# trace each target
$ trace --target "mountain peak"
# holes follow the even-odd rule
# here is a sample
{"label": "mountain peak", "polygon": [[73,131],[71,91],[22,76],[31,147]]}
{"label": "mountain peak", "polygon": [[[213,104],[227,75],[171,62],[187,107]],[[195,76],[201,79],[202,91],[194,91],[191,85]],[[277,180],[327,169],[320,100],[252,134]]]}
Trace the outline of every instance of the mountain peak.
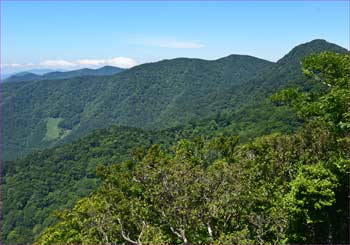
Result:
{"label": "mountain peak", "polygon": [[236,54],[232,54],[225,57],[215,60],[216,62],[219,61],[226,62],[231,61],[239,63],[240,62],[256,62],[260,61],[266,63],[273,63],[273,62],[263,59],[249,55]]}
{"label": "mountain peak", "polygon": [[302,59],[307,56],[314,53],[320,53],[325,51],[329,51],[339,53],[343,53],[348,52],[348,50],[336,44],[332,43],[329,42],[323,39],[314,39],[314,40],[299,45],[295,47],[287,54],[277,62],[278,64],[282,65],[288,63],[299,64]]}
{"label": "mountain peak", "polygon": [[94,70],[105,71],[116,72],[117,74],[117,72],[125,70],[125,69],[119,67],[107,65],[102,67],[101,67],[97,69]]}
{"label": "mountain peak", "polygon": [[[315,39],[313,40],[305,43],[303,43],[307,45],[322,44],[331,44],[331,43],[324,39]],[[301,45],[303,45],[302,43]]]}
{"label": "mountain peak", "polygon": [[104,66],[97,69],[123,69],[115,66],[105,65],[107,66]]}

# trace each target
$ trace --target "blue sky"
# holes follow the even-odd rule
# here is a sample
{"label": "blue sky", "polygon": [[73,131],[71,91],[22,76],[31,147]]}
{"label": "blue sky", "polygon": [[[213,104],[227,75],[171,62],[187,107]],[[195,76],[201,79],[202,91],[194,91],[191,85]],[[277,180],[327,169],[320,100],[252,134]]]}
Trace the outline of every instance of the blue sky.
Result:
{"label": "blue sky", "polygon": [[349,49],[349,1],[312,1],[306,2],[296,1],[292,2],[278,1],[255,1],[242,2],[238,1],[220,2],[179,1],[167,2],[128,2],[108,1],[104,2],[82,1],[77,2],[59,1],[14,2],[1,0],[1,53],[2,73],[39,68],[51,68],[74,69],[82,67],[98,67],[106,64],[127,67],[143,63],[178,57],[194,57],[208,59],[214,59],[233,54],[247,54],[273,61],[277,60],[298,44],[307,42],[317,38],[325,39]]}

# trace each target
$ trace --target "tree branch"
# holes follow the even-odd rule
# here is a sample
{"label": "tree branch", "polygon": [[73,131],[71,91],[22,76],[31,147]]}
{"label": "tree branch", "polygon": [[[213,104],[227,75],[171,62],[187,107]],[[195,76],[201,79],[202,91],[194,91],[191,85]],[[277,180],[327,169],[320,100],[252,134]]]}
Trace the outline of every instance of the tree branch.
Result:
{"label": "tree branch", "polygon": [[184,243],[188,243],[188,241],[183,230],[180,231],[180,233],[175,230],[171,225],[170,227],[171,231],[176,235],[183,240]]}
{"label": "tree branch", "polygon": [[126,235],[125,235],[122,224],[119,218],[117,219],[120,225],[121,229],[121,234],[123,238],[124,239],[129,242],[133,244],[138,244],[138,242],[134,241],[131,239]]}
{"label": "tree branch", "polygon": [[142,229],[138,237],[138,243],[141,244],[141,239],[145,229],[146,225],[145,221],[142,221],[143,225],[142,224]]}
{"label": "tree branch", "polygon": [[208,232],[210,237],[213,238],[213,231],[212,230],[209,222],[207,222],[207,226]]}

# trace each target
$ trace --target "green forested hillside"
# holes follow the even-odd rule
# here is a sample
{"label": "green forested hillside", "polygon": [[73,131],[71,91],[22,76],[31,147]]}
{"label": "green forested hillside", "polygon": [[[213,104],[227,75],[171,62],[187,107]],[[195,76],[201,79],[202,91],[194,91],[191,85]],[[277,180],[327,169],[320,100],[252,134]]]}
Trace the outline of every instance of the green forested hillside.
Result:
{"label": "green forested hillside", "polygon": [[75,244],[79,243],[90,244],[102,243],[155,244],[171,243],[240,244],[244,243],[267,244],[303,243],[316,244],[349,243],[348,230],[349,206],[350,130],[350,55],[341,55],[333,53],[324,53],[308,57],[303,65],[305,75],[319,84],[323,89],[317,92],[305,92],[295,89],[281,90],[270,99],[279,106],[290,106],[294,108],[299,118],[307,122],[299,131],[292,135],[275,134],[259,138],[246,144],[239,144],[239,136],[219,136],[207,141],[200,138],[192,141],[180,140],[175,147],[165,150],[154,144],[148,151],[135,151],[133,160],[107,167],[100,167],[97,172],[103,179],[102,186],[88,197],[78,201],[74,208],[57,214],[61,221],[44,232],[35,242],[44,244],[61,243]]}
{"label": "green forested hillside", "polygon": [[239,125],[245,122],[238,119],[249,113],[254,117],[254,111],[272,111],[266,98],[281,87],[300,81],[304,86],[304,81],[299,70],[296,61],[313,52],[330,51],[345,52],[346,50],[334,44],[329,43],[323,40],[316,40],[297,47],[289,54],[277,63],[270,62],[252,57],[239,55],[233,55],[213,61],[180,58],[141,65],[112,76],[103,76],[95,77],[89,76],[58,80],[21,82],[3,84],[3,98],[2,105],[4,117],[3,121],[4,159],[12,159],[30,152],[35,149],[53,146],[74,140],[92,130],[98,128],[103,128],[115,124],[144,128],[160,129],[184,124],[192,120],[199,120],[220,115],[230,115],[233,123]]}
{"label": "green forested hillside", "polygon": [[341,47],[320,39],[317,39],[310,42],[299,45],[294,48],[282,58],[276,62],[276,64],[273,68],[268,70],[260,76],[252,81],[248,87],[248,91],[253,91],[252,97],[266,96],[264,95],[269,94],[273,94],[282,87],[300,86],[303,90],[308,91],[313,89],[317,89],[319,85],[315,84],[312,80],[305,79],[302,74],[301,69],[301,65],[303,58],[309,55],[326,51],[341,53],[349,52],[349,51]]}
{"label": "green forested hillside", "polygon": [[78,198],[86,196],[99,185],[95,174],[96,166],[100,164],[108,165],[130,159],[131,150],[138,146],[149,146],[150,144],[163,141],[169,143],[170,139],[166,134],[160,140],[157,134],[139,129],[122,127],[114,127],[107,130],[98,130],[88,136],[73,143],[60,147],[33,153],[22,159],[12,162],[5,162],[4,170],[3,207],[3,221],[2,231],[4,242],[13,244],[33,242],[34,237],[38,235],[44,227],[54,224],[56,218],[50,214],[55,210],[71,207]]}
{"label": "green forested hillside", "polygon": [[194,139],[198,137],[209,140],[217,135],[225,135],[240,134],[246,142],[250,137],[254,137],[272,132],[288,131],[292,132],[297,125],[289,124],[288,119],[295,120],[293,114],[289,117],[285,115],[286,109],[277,109],[271,118],[265,116],[263,111],[259,112],[253,111],[255,115],[253,119],[246,115],[241,124],[231,123],[232,115],[220,116],[196,121],[180,126],[158,131],[145,130],[134,128],[114,126],[108,129],[98,130],[72,143],[54,148],[32,153],[24,158],[15,161],[5,162],[4,171],[4,205],[3,213],[4,217],[3,228],[4,242],[9,243],[23,243],[32,242],[44,228],[57,222],[57,218],[51,213],[55,210],[61,210],[65,208],[71,208],[78,198],[85,197],[99,186],[99,180],[95,174],[96,166],[113,164],[132,159],[132,154],[136,147],[148,148],[153,144],[159,144],[164,150],[169,148],[179,139]]}
{"label": "green forested hillside", "polygon": [[[326,54],[322,57],[323,63],[313,56],[304,62],[305,69],[309,67],[308,77],[302,77],[300,61],[309,54],[327,50],[344,53],[345,49],[322,40],[316,40],[297,47],[275,64],[249,56],[234,55],[212,61],[182,58],[141,65],[112,76],[89,76],[58,80],[32,81],[3,84],[2,112],[3,128],[3,159],[12,159],[27,153],[26,157],[4,162],[2,242],[7,243],[31,243],[36,239],[44,243],[104,243],[112,240],[119,243],[137,241],[136,233],[143,243],[186,243],[181,231],[189,230],[186,240],[193,243],[245,243],[322,242],[326,233],[335,242],[344,243],[344,219],[346,210],[344,166],[348,166],[349,116],[344,98],[348,98],[348,55],[338,63],[339,56]],[[187,191],[208,191],[222,173],[231,187],[208,199],[220,206],[196,206],[200,199],[194,201],[193,212],[195,217],[200,212],[203,217],[196,217],[183,223],[175,219],[173,224],[179,225],[174,233],[172,223],[164,224],[157,210],[153,210],[152,189],[149,185],[133,185],[134,178],[139,178],[140,167],[154,157],[152,150],[146,150],[154,144],[160,145],[160,157],[153,160],[171,164],[161,171],[170,171],[175,185],[182,170],[191,172],[187,165],[199,162],[200,180],[209,179],[201,186],[189,186],[179,198],[193,202]],[[121,208],[128,214],[136,215],[132,222],[142,219],[147,223],[125,225],[119,209],[111,209],[112,220],[107,219],[109,231],[101,223],[101,230],[87,229],[105,214],[111,197],[107,192],[120,194],[126,198],[137,199],[147,206],[144,210],[152,216],[146,217],[137,206],[135,211],[124,203]],[[310,195],[316,191],[314,211],[310,205],[297,209],[301,202],[295,193],[309,184],[303,174],[319,179],[326,178],[321,190],[310,190]],[[101,182],[95,171],[97,165],[109,166],[123,162],[121,165],[99,170],[104,182],[101,189],[77,204],[73,212],[61,214],[62,222],[41,236],[41,232],[59,221],[51,212],[73,207],[77,200],[88,195],[99,187]],[[212,218],[207,211],[221,207],[223,212],[230,212],[231,206],[220,203],[221,198],[231,197],[238,209],[227,218],[230,223],[222,232],[218,227],[222,226],[222,213]],[[115,178],[131,184],[123,190],[113,182]],[[216,231],[211,235],[205,233],[209,220]],[[343,77],[341,89],[333,89],[333,83]],[[293,88],[275,95],[272,102],[269,97],[286,86]],[[134,188],[141,190],[146,194],[135,197]],[[126,125],[93,131],[113,124]],[[253,198],[250,205],[242,196]],[[215,171],[221,167],[230,174]],[[310,231],[310,237],[297,228]],[[288,102],[293,106],[275,107]],[[260,182],[262,189],[252,195],[258,186]],[[323,225],[328,222],[332,222],[332,229]],[[336,217],[342,221],[329,221],[331,217]],[[319,239],[311,235],[323,233]],[[255,139],[272,133],[278,133],[271,136]],[[328,82],[333,79],[328,86],[318,80]],[[86,223],[74,223],[76,218]],[[138,234],[146,228],[145,236]],[[293,219],[282,219],[289,214]],[[180,211],[166,210],[173,214]],[[110,237],[108,241],[100,234]],[[175,169],[166,169],[174,164]],[[312,209],[312,218],[307,212]],[[47,147],[52,149],[35,151]],[[92,131],[88,136],[79,138]],[[184,161],[178,161],[184,155]]]}
{"label": "green forested hillside", "polygon": [[[163,130],[153,131],[124,127],[115,127],[97,131],[73,143],[31,154],[22,159],[6,163],[4,167],[3,199],[4,217],[2,234],[4,243],[29,243],[36,239],[40,243],[96,243],[123,242],[182,243],[187,241],[193,243],[283,243],[287,241],[294,243],[320,243],[327,240],[337,243],[346,242],[347,187],[346,172],[349,162],[350,143],[349,136],[349,57],[326,53],[320,56],[313,56],[304,62],[309,84],[320,84],[320,88],[302,93],[303,88],[284,90],[273,97],[273,103],[280,105],[289,104],[293,107],[278,107],[268,110],[272,102],[261,103],[261,107],[244,109],[192,121],[184,125]],[[97,165],[111,166],[122,162],[126,163],[108,168],[99,168],[100,175],[105,179],[100,190],[78,203],[72,212],[66,212],[59,215],[63,220],[40,236],[41,231],[57,222],[57,218],[51,215],[53,211],[72,207],[78,198],[85,197],[99,186],[100,181],[94,172]],[[298,125],[292,122],[304,122],[304,128],[291,135],[276,134],[253,140],[256,136],[280,131],[292,133]],[[162,172],[167,173],[174,193],[168,196],[163,193],[169,193]],[[56,126],[59,120],[49,120],[50,128]],[[236,135],[240,135],[246,143],[240,144]],[[322,82],[315,80],[315,73]],[[180,140],[175,148],[170,147]],[[294,114],[300,116],[297,121]]]}
{"label": "green forested hillside", "polygon": [[[216,100],[217,93],[221,94],[228,89],[229,84],[242,82],[243,78],[247,80],[251,73],[262,69],[271,63],[253,58],[245,57],[249,62],[246,67],[242,67],[241,57],[231,59],[227,57],[229,69],[220,63],[225,61],[212,62],[192,59],[178,59],[142,65],[111,77],[80,77],[67,80],[26,82],[13,84],[4,84],[3,114],[10,115],[4,119],[4,136],[6,144],[4,152],[8,154],[21,152],[21,148],[27,153],[35,147],[41,147],[70,140],[82,135],[92,129],[104,127],[114,124],[128,125],[146,128],[177,124],[191,118],[210,114],[205,112]],[[48,141],[43,140],[47,130],[47,121],[52,118],[61,119],[59,127],[71,132],[63,139],[59,138]],[[174,116],[180,114],[180,103],[186,103],[187,113],[183,110],[183,116],[176,119]]]}

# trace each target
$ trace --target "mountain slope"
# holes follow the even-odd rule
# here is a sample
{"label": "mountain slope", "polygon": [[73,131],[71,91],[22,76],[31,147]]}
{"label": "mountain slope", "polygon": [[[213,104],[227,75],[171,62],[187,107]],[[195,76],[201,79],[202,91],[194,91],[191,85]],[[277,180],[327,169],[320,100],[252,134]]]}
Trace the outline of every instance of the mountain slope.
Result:
{"label": "mountain slope", "polygon": [[55,148],[33,153],[20,160],[5,163],[4,170],[3,193],[11,193],[4,197],[3,213],[4,221],[2,225],[2,242],[12,244],[29,243],[46,227],[55,223],[56,219],[52,214],[53,210],[71,207],[78,198],[86,196],[98,186],[99,181],[95,173],[96,165],[101,164],[108,165],[131,159],[131,150],[135,147],[146,147],[153,143],[161,143],[168,145],[173,138],[173,134],[165,132],[159,133],[124,127],[113,127],[107,130],[98,130],[83,138],[73,143]]}
{"label": "mountain slope", "polygon": [[13,82],[28,81],[41,80],[39,79],[43,76],[30,72],[20,72],[22,73],[17,73],[8,77],[7,78],[2,81],[4,82]]}
{"label": "mountain slope", "polygon": [[[99,186],[100,181],[95,172],[97,166],[102,164],[107,166],[113,164],[131,160],[134,153],[143,153],[140,147],[146,149],[155,143],[164,148],[170,148],[178,139],[196,139],[200,138],[210,139],[218,135],[228,135],[237,134],[245,130],[247,126],[243,125],[231,124],[231,118],[210,118],[180,126],[157,131],[140,129],[127,127],[113,126],[107,129],[99,129],[71,143],[49,149],[34,152],[22,158],[4,163],[3,193],[11,193],[3,197],[3,242],[12,244],[33,242],[43,229],[56,223],[58,219],[51,212],[72,207],[79,198],[87,196]],[[254,128],[256,137],[262,134],[258,129],[268,122],[271,129],[277,119],[270,121],[265,117],[261,117],[261,122],[249,122],[249,117],[244,123]],[[288,128],[288,122],[283,126]],[[289,121],[287,116],[284,120]]]}
{"label": "mountain slope", "polygon": [[4,120],[4,142],[8,142],[4,146],[5,157],[17,154],[29,152],[35,148],[51,146],[69,141],[78,137],[93,129],[106,127],[112,124],[128,125],[133,127],[152,128],[166,127],[180,124],[192,119],[211,115],[219,110],[233,106],[239,106],[230,102],[230,98],[240,94],[238,87],[248,81],[250,77],[269,67],[274,63],[247,56],[232,56],[215,61],[182,58],[141,65],[110,77],[106,76],[95,77],[91,76],[63,79],[58,82],[54,80],[13,83],[4,83],[3,88],[3,114],[8,115]]}
{"label": "mountain slope", "polygon": [[265,94],[260,90],[270,93],[275,92],[277,88],[299,85],[307,89],[311,89],[315,84],[308,84],[304,77],[302,75],[301,67],[301,63],[305,57],[311,54],[315,54],[320,53],[326,51],[340,53],[350,52],[344,48],[334,44],[321,39],[315,39],[313,41],[298,45],[289,52],[286,55],[276,62],[276,66],[261,76],[254,84],[259,86],[259,90],[256,90],[256,94]]}

